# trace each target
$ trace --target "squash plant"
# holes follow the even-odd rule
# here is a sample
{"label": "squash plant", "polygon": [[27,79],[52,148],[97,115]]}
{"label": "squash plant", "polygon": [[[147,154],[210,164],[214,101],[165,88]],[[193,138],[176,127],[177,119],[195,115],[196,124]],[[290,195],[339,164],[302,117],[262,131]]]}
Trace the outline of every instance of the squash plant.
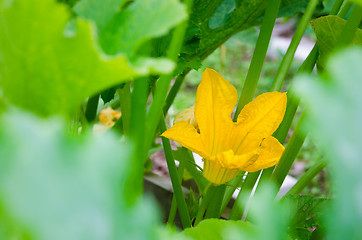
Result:
{"label": "squash plant", "polygon": [[[358,138],[361,134],[361,87],[362,37],[361,24],[362,2],[357,0],[125,0],[0,0],[0,235],[1,239],[193,239],[362,239],[361,185],[361,145]],[[261,27],[247,74],[240,93],[222,76],[202,63],[205,59],[231,37],[239,32],[257,26]],[[152,146],[161,137],[174,194],[167,225],[160,222],[156,203],[143,193],[143,177]],[[298,14],[302,15],[288,49],[282,59],[268,93],[255,96],[275,22],[278,17],[289,17]],[[283,198],[276,197],[308,133],[313,134],[325,156],[307,171]],[[195,106],[179,113],[173,126],[167,126],[165,118],[188,73],[206,68],[195,97]],[[303,35],[310,24],[317,36],[317,43],[299,68],[295,78],[286,93],[281,93],[283,84]],[[298,195],[324,167],[330,167],[335,196],[329,199]],[[100,121],[111,129],[102,134],[95,134],[96,116],[102,108],[99,103],[119,105],[121,114],[109,109],[101,114]],[[196,181],[197,189],[191,189],[187,201],[181,186],[184,170]],[[229,214],[220,219],[237,188],[239,192]],[[196,165],[192,152],[198,153],[204,159],[204,169]],[[291,137],[285,142],[293,120],[299,121]],[[173,228],[177,211],[181,220],[181,229]],[[183,147],[173,150],[169,139],[175,140]],[[295,116],[298,107],[304,112],[300,118]],[[180,162],[177,169],[175,159]]]}

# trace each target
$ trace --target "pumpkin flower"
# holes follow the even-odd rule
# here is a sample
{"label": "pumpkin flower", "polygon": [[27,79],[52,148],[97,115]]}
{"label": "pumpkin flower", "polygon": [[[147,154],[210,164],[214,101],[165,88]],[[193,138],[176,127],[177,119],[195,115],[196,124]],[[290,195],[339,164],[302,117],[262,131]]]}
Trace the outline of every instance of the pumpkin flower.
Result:
{"label": "pumpkin flower", "polygon": [[237,91],[231,84],[215,71],[211,69],[206,69],[202,76],[202,80],[197,90],[196,97],[196,101],[194,114],[197,125],[193,124],[187,119],[178,121],[170,128],[161,135],[177,142],[181,145],[200,155],[203,159],[204,163],[203,176],[215,185],[222,184],[233,179],[241,171],[253,172],[274,166],[279,160],[284,149],[277,139],[271,136],[283,119],[286,107],[286,94],[278,92],[270,92],[262,94],[244,107],[238,116],[237,121],[233,122],[231,116],[238,99]]}

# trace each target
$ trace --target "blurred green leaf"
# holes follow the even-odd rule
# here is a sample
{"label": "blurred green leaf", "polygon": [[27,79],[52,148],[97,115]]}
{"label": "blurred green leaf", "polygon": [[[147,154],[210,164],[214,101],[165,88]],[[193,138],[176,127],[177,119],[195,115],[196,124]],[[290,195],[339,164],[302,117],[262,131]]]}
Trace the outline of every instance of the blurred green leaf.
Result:
{"label": "blurred green leaf", "polygon": [[130,56],[135,54],[138,48],[146,41],[152,38],[161,36],[166,34],[171,28],[175,26],[187,17],[186,8],[176,0],[138,0],[134,2],[122,11],[119,10],[119,5],[126,1],[116,0],[97,1],[91,0],[82,0],[74,8],[75,12],[81,17],[95,22],[98,28],[100,41],[101,45],[106,53],[110,54],[125,53]]}
{"label": "blurred green leaf", "polygon": [[[44,121],[23,113],[6,112],[1,120],[0,137],[0,205],[5,214],[15,221],[19,228],[28,232],[32,239],[43,240],[85,239],[89,240],[120,239],[153,239],[154,229],[158,225],[156,208],[148,201],[139,202],[133,206],[128,206],[125,202],[125,197],[123,193],[125,180],[129,176],[131,147],[121,142],[112,135],[105,135],[97,137],[86,135],[76,138],[65,135],[64,126],[58,119]],[[8,222],[1,222],[1,226],[7,226]],[[10,234],[6,239],[14,239]],[[7,219],[0,218],[0,222]]]}
{"label": "blurred green leaf", "polygon": [[[324,16],[326,17],[321,17],[311,22],[312,27],[316,35],[318,41],[319,55],[320,56],[319,61],[323,68],[326,60],[335,48],[339,37],[347,21],[337,16]],[[362,45],[362,29],[357,29],[357,30],[351,44],[354,45]]]}
{"label": "blurred green leaf", "polygon": [[69,115],[88,97],[106,88],[139,75],[146,75],[150,72],[168,72],[172,70],[173,66],[172,62],[164,59],[139,59],[131,64],[125,55],[121,54],[114,57],[110,57],[101,53],[94,41],[94,31],[89,23],[79,19],[69,22],[70,16],[65,5],[57,3],[53,0],[44,1],[40,0],[28,1],[17,0],[13,1],[0,0],[0,75],[3,94],[6,99],[17,106],[30,110],[42,116],[57,114]]}
{"label": "blurred green leaf", "polygon": [[185,229],[180,235],[189,237],[195,240],[202,240],[206,239],[210,240],[231,239],[237,239],[235,238],[229,238],[229,234],[230,234],[229,230],[233,230],[237,229],[238,231],[242,230],[243,232],[250,233],[255,232],[255,227],[251,224],[247,222],[239,221],[233,221],[231,220],[227,221],[219,219],[206,219],[196,226],[197,227]]}
{"label": "blurred green leaf", "polygon": [[329,160],[333,173],[332,181],[336,190],[336,197],[326,213],[325,222],[327,223],[328,239],[362,239],[362,213],[361,208],[362,190],[362,181],[361,174],[362,164],[361,160],[362,152],[361,140],[362,130],[361,126],[362,118],[362,94],[361,96],[362,83],[361,79],[362,73],[361,65],[362,59],[362,47],[355,46],[344,50],[333,55],[326,64],[326,74],[317,81],[315,78],[306,76],[302,77],[298,80],[296,88],[303,97],[308,107],[310,117],[309,128],[315,134],[315,138],[319,140],[326,156]]}

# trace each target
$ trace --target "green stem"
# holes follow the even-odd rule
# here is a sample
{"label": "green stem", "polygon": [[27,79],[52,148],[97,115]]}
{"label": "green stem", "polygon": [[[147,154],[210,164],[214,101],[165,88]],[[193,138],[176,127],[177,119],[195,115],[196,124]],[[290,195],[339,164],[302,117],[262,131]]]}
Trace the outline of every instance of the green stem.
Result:
{"label": "green stem", "polygon": [[346,1],[344,5],[343,4],[342,8],[338,14],[338,16],[344,19],[347,15],[353,5],[353,3],[349,1]]}
{"label": "green stem", "polygon": [[[177,208],[177,203],[175,195],[173,195],[172,200],[171,206],[167,223],[172,225],[174,222],[176,216]],[[185,167],[185,165],[184,161],[180,161],[179,163],[178,174],[180,183],[182,184],[182,179]]]}
{"label": "green stem", "polygon": [[279,189],[288,173],[299,151],[303,144],[306,137],[302,130],[302,126],[304,117],[304,112],[303,114],[289,141],[272,175],[272,178],[276,184],[278,188]]}
{"label": "green stem", "polygon": [[90,97],[88,100],[86,108],[85,115],[86,118],[88,123],[93,122],[95,120],[97,113],[98,104],[99,100],[99,94],[95,94],[95,95]]}
{"label": "green stem", "polygon": [[[133,83],[133,89],[131,99],[131,105],[132,105],[130,117],[129,134],[135,145],[133,154],[132,159],[130,178],[128,178],[128,182],[125,184],[127,200],[129,204],[133,204],[138,197],[142,196],[143,188],[143,183],[144,163],[143,159],[147,158],[147,152],[145,152],[144,145],[143,137],[145,128],[146,105],[148,94],[148,83],[147,78],[136,79]],[[121,124],[123,130],[123,117],[115,124]]]}
{"label": "green stem", "polygon": [[330,12],[330,15],[336,15],[338,12],[340,8],[344,1],[345,0],[336,0]]}
{"label": "green stem", "polygon": [[280,91],[283,82],[288,71],[292,61],[294,57],[295,52],[306,29],[312,16],[315,9],[319,1],[320,0],[310,0],[306,10],[298,26],[290,44],[286,53],[282,60],[281,64],[279,67],[274,80],[273,85],[272,83],[271,91]]}
{"label": "green stem", "polygon": [[168,95],[167,96],[165,104],[163,108],[163,112],[165,116],[166,115],[176,96],[181,87],[182,84],[186,76],[189,72],[191,69],[189,68],[185,70],[176,78],[176,79]]}
{"label": "green stem", "polygon": [[[166,75],[162,75],[156,84],[155,93],[150,107],[147,116],[145,136],[145,143],[146,149],[149,149],[151,145],[162,114],[163,106],[165,102],[170,83],[173,75],[172,73]],[[187,26],[187,21],[184,21],[176,27],[174,31],[170,46],[167,53],[167,57],[176,63],[177,58],[182,46],[183,41]],[[185,1],[187,9],[191,9],[192,4],[192,0],[187,0]]]}
{"label": "green stem", "polygon": [[314,165],[306,172],[302,175],[302,176],[297,182],[288,192],[286,195],[293,194],[298,194],[310,183],[312,179],[326,167],[326,162],[324,161],[320,161]]}
{"label": "green stem", "polygon": [[221,214],[220,209],[224,196],[226,188],[226,186],[227,185],[224,184],[214,187],[215,189],[215,194],[213,198],[213,201],[210,202],[207,208],[205,215],[205,219],[210,218],[219,218]]}
{"label": "green stem", "polygon": [[235,179],[231,181],[229,186],[227,186],[223,200],[222,205],[221,203],[221,208],[220,212],[223,213],[231,199],[233,194],[238,187],[241,187],[244,181],[244,178],[245,172],[240,173]]}
{"label": "green stem", "polygon": [[238,115],[243,107],[253,99],[262,68],[270,40],[272,32],[278,12],[281,0],[268,0],[266,10],[260,30],[255,49],[250,65],[245,81],[243,88],[236,110],[234,117],[234,121],[236,121]]}
{"label": "green stem", "polygon": [[352,41],[356,31],[358,28],[362,18],[362,7],[361,7],[357,4],[355,4],[348,18],[348,20],[343,28],[342,32],[339,36],[336,47],[339,48],[343,47],[347,45]]}
{"label": "green stem", "polygon": [[260,172],[261,171],[256,171],[258,172],[249,173],[241,189],[239,193],[231,211],[229,219],[232,220],[239,220],[242,218],[245,208],[247,199],[249,199],[250,195],[255,184],[259,176]]}
{"label": "green stem", "polygon": [[[297,110],[300,100],[294,93],[293,86],[288,89],[287,100],[287,106],[284,118],[274,135],[281,143],[284,143],[291,125],[293,119]],[[309,73],[313,71],[314,67],[319,55],[318,47],[316,43],[306,59],[298,70],[297,74],[304,73]],[[333,15],[337,14],[340,8],[340,7],[344,0],[337,0],[332,8],[330,14]]]}
{"label": "green stem", "polygon": [[118,90],[119,92],[120,106],[122,114],[123,131],[125,135],[129,135],[131,118],[131,110],[132,112],[131,102],[130,83],[126,83],[124,87]]}
{"label": "green stem", "polygon": [[216,190],[215,186],[210,185],[207,189],[206,193],[203,199],[202,200],[201,204],[198,211],[195,221],[194,226],[197,226],[199,222],[203,219],[206,209],[210,201],[214,196],[216,192]]}
{"label": "green stem", "polygon": [[[167,138],[163,137],[162,138],[162,142],[165,154],[167,164],[169,171],[170,176],[172,185],[174,191],[174,195],[176,199],[183,228],[186,228],[191,227],[191,223],[189,214],[188,210],[182,189],[181,183],[180,182],[179,177],[173,156],[170,142]],[[162,115],[161,117],[160,126],[161,131],[166,131],[166,124],[164,119]]]}

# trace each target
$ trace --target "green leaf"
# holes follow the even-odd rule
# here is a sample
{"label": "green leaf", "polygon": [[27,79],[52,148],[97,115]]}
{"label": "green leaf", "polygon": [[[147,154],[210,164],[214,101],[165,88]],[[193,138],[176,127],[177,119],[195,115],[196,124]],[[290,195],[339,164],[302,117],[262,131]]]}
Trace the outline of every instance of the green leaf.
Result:
{"label": "green leaf", "polygon": [[[230,238],[230,235],[234,233],[235,231],[241,231],[245,234],[249,234],[255,232],[255,227],[251,224],[247,222],[239,221],[230,221],[232,220],[227,221],[219,219],[206,219],[196,226],[197,227],[185,229],[180,235],[189,237],[195,240],[202,240],[206,239],[210,240],[231,239],[241,239],[239,238]],[[238,233],[237,237],[241,237],[240,236],[239,232]]]}
{"label": "green leaf", "polygon": [[[183,48],[183,53],[188,54],[187,60],[191,60],[198,57],[202,59],[202,60],[214,51],[218,47],[233,35],[241,31],[256,25],[260,24],[265,11],[266,1],[262,0],[237,0],[233,1],[229,0],[195,0],[193,6]],[[305,9],[309,1],[305,0],[282,0],[279,13],[279,17],[286,16],[294,16],[296,13],[301,12]]]}
{"label": "green leaf", "polygon": [[18,106],[32,111],[42,116],[57,114],[69,115],[89,96],[123,81],[127,81],[132,77],[149,74],[151,72],[169,72],[174,67],[170,61],[162,59],[139,59],[131,64],[125,55],[120,54],[111,58],[101,52],[94,41],[94,32],[91,24],[79,19],[69,22],[70,15],[65,5],[57,3],[53,0],[41,1],[43,0],[25,1],[18,0],[12,1],[0,0],[0,87],[2,88],[4,97],[10,102]]}
{"label": "green leaf", "polygon": [[[319,61],[323,68],[326,60],[335,48],[340,34],[341,34],[344,27],[347,21],[337,16],[324,16],[326,17],[321,17],[311,22],[312,27],[316,35],[318,42],[319,54],[320,58]],[[354,45],[362,45],[362,29],[357,29],[357,30],[351,44]]]}
{"label": "green leaf", "polygon": [[[184,5],[175,0],[138,0],[134,2],[122,11],[118,11],[117,6],[122,1],[118,0],[95,1],[93,0],[82,0],[75,6],[75,10],[78,15],[86,19],[94,21],[98,27],[100,42],[105,52],[110,54],[125,53],[129,55],[135,54],[138,48],[149,39],[165,35],[173,27],[185,19],[187,15]],[[104,9],[101,16],[98,15],[99,8]],[[110,7],[104,8],[103,4]]]}
{"label": "green leaf", "polygon": [[321,221],[320,221],[322,209],[325,206],[327,199],[304,195],[288,195],[282,199],[281,203],[290,206],[290,213],[292,217],[288,230],[289,235],[294,239],[309,239],[312,233],[309,229],[321,224]]}
{"label": "green leaf", "polygon": [[361,126],[362,118],[362,96],[360,91],[362,88],[362,83],[361,79],[362,73],[361,65],[362,59],[362,47],[356,46],[344,50],[333,55],[326,64],[326,74],[318,79],[314,77],[305,76],[298,79],[296,88],[302,96],[307,104],[310,116],[310,120],[308,126],[318,140],[328,160],[333,173],[333,184],[336,189],[336,196],[327,212],[324,220],[327,224],[328,235],[328,239],[362,239],[362,231],[361,224],[362,220],[361,203],[361,199],[362,179],[361,174],[362,164],[361,159],[362,153],[361,140],[362,130]]}
{"label": "green leaf", "polygon": [[[0,205],[8,217],[14,220],[20,230],[27,231],[31,239],[44,240],[84,239],[91,240],[118,239],[151,239],[154,229],[158,222],[155,206],[148,201],[138,203],[131,207],[125,204],[124,184],[129,175],[131,148],[126,144],[120,142],[114,135],[106,135],[95,137],[87,134],[79,138],[67,136],[64,132],[64,126],[59,119],[46,120],[40,120],[30,115],[11,112],[7,112],[0,123]],[[2,222],[6,219],[0,217],[0,226],[7,226],[8,222]],[[10,237],[2,239],[14,239]]]}

